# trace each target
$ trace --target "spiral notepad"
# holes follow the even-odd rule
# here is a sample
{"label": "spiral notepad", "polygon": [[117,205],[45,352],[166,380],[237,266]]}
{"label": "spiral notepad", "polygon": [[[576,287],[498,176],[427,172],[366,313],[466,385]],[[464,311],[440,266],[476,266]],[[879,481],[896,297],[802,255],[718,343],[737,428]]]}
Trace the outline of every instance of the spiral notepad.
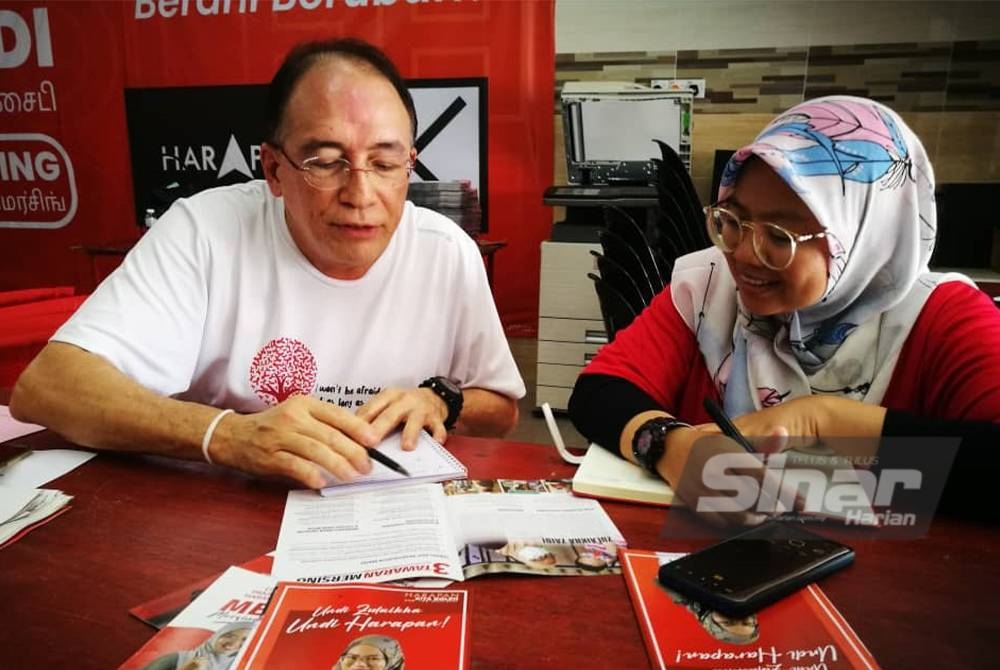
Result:
{"label": "spiral notepad", "polygon": [[401,434],[397,432],[384,439],[377,449],[401,465],[410,473],[409,477],[396,472],[373,460],[371,473],[348,482],[341,482],[331,475],[331,483],[320,491],[323,496],[335,496],[362,490],[369,490],[416,483],[434,482],[467,477],[467,469],[453,454],[424,431],[420,431],[417,447],[411,451],[403,451],[401,444]]}

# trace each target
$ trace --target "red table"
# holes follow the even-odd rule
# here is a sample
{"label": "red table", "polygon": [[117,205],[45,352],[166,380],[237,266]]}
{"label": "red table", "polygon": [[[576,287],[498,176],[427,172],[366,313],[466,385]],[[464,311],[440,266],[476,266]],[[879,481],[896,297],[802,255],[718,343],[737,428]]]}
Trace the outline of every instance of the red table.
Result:
{"label": "red table", "polygon": [[[273,549],[288,487],[202,464],[131,455],[104,454],[47,486],[75,495],[73,509],[0,552],[0,668],[114,668],[152,636],[152,629],[127,614],[129,608]],[[992,666],[993,644],[1000,629],[1000,534],[995,527],[940,518],[925,539],[906,541],[856,541],[856,565],[824,580],[823,587],[885,668],[963,668]],[[619,576],[573,577],[530,577],[505,575],[480,577],[463,584],[472,594],[471,643],[473,669],[492,670],[546,667],[575,669],[648,668],[648,661],[623,579]],[[469,467],[471,477],[567,478],[572,472],[551,447],[454,436],[448,446]],[[705,543],[665,541],[658,537],[665,510],[650,507],[610,503],[604,505],[633,548],[686,551]]]}

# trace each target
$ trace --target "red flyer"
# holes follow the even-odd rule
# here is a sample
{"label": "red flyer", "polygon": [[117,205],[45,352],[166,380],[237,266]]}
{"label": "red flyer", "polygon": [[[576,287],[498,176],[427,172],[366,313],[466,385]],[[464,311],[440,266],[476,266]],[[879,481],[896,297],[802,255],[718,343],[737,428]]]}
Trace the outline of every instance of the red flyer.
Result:
{"label": "red flyer", "polygon": [[429,590],[377,585],[345,584],[321,585],[281,582],[243,653],[234,666],[238,670],[275,670],[317,667],[347,670],[362,667],[390,670],[462,670],[469,667],[468,636],[468,592],[463,590]]}
{"label": "red flyer", "polygon": [[661,586],[657,578],[660,564],[680,555],[625,549],[621,553],[623,571],[653,668],[666,669],[712,668],[718,670],[742,670],[770,668],[878,669],[878,663],[843,617],[815,584],[809,586],[747,617],[739,618],[726,617]]}

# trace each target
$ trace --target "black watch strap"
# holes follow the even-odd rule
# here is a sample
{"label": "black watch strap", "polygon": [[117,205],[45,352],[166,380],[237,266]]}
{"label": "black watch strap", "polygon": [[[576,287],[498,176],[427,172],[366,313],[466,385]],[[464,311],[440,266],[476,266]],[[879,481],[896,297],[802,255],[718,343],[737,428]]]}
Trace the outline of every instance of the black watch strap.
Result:
{"label": "black watch strap", "polygon": [[446,429],[452,430],[463,408],[464,397],[461,387],[455,382],[445,377],[435,376],[424,380],[418,387],[428,388],[444,401],[448,409],[448,413],[444,423]]}
{"label": "black watch strap", "polygon": [[656,467],[665,452],[665,444],[666,436],[673,430],[683,427],[691,427],[691,425],[672,417],[656,417],[646,421],[635,431],[632,441],[632,453],[638,463],[649,472],[658,476]]}

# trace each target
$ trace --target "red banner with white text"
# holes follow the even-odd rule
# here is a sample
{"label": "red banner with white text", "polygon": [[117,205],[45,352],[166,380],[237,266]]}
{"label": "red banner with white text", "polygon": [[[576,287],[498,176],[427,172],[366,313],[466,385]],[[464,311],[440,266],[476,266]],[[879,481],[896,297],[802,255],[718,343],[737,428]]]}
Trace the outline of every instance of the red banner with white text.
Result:
{"label": "red banner with white text", "polygon": [[[361,37],[387,51],[416,95],[420,127],[434,126],[422,152],[426,174],[439,179],[455,170],[471,170],[482,200],[484,238],[508,242],[495,259],[494,293],[509,334],[533,335],[537,321],[539,243],[548,236],[552,212],[542,204],[542,192],[551,183],[553,153],[554,3],[549,0],[184,0],[72,1],[0,2],[0,290],[71,284],[84,293],[119,259],[114,253],[139,237],[147,190],[178,175],[255,177],[257,152],[241,108],[274,73],[288,49],[300,41],[346,36]],[[163,94],[173,98],[189,118],[157,102]],[[210,96],[234,94],[232,113]],[[174,137],[170,126],[192,129],[192,137]],[[212,133],[198,137],[199,118]]]}

